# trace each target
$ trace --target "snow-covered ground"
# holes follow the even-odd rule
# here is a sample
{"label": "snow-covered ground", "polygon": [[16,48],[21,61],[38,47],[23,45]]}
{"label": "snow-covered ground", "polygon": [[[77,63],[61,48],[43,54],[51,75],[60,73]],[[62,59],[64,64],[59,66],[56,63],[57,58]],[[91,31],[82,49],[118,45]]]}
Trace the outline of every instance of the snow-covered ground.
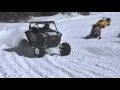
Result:
{"label": "snow-covered ground", "polygon": [[[55,21],[59,31],[63,34],[62,41],[63,42],[68,42],[71,46],[72,50],[70,55],[68,56],[56,56],[58,55],[51,56],[48,54],[41,58],[36,58],[31,47],[26,47],[21,45],[20,41],[23,39],[27,39],[24,33],[28,28],[29,23],[0,23],[0,78],[120,78],[120,38],[117,37],[118,33],[120,33],[120,13],[118,12],[107,12],[105,13],[95,14],[88,16],[83,16],[79,15],[72,17],[66,16],[59,14],[54,16],[46,17],[36,17],[32,18],[27,22],[34,21],[53,20]],[[111,26],[108,27],[102,30],[102,39],[92,39],[86,40],[82,38],[89,34],[92,26],[92,24],[96,23],[102,17],[109,17],[112,19]]]}

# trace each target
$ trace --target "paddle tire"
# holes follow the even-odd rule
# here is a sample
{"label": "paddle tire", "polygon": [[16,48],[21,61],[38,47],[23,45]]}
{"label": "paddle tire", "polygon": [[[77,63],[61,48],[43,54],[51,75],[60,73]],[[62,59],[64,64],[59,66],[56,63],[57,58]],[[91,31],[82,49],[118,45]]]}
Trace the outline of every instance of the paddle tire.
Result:
{"label": "paddle tire", "polygon": [[67,42],[63,43],[59,46],[60,52],[61,57],[62,56],[66,56],[70,54],[71,50],[71,46],[67,43],[65,43]]}

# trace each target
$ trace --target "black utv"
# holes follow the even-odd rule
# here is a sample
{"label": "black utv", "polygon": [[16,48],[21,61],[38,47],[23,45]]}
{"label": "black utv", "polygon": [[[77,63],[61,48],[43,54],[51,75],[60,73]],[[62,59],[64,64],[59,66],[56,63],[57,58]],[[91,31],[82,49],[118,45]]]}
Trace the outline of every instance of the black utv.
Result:
{"label": "black utv", "polygon": [[37,57],[42,57],[44,56],[46,52],[44,51],[48,48],[55,47],[59,47],[59,53],[60,51],[59,55],[64,56],[69,55],[71,51],[71,48],[69,44],[65,42],[65,43],[60,44],[61,40],[61,38],[62,34],[59,32],[58,31],[56,25],[54,21],[42,21],[40,22],[30,22],[29,25],[29,31],[28,29],[25,33],[29,43],[34,49],[34,52]]}

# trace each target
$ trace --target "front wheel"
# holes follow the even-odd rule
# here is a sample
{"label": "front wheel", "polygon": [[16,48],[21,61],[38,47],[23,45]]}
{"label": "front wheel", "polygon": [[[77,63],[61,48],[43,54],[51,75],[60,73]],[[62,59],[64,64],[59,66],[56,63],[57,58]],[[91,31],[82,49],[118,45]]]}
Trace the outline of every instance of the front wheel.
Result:
{"label": "front wheel", "polygon": [[43,57],[45,54],[45,49],[38,46],[37,45],[34,49],[34,52],[37,57]]}
{"label": "front wheel", "polygon": [[59,48],[60,48],[60,55],[63,56],[69,55],[71,51],[71,47],[68,43],[64,42],[66,43],[62,43]]}

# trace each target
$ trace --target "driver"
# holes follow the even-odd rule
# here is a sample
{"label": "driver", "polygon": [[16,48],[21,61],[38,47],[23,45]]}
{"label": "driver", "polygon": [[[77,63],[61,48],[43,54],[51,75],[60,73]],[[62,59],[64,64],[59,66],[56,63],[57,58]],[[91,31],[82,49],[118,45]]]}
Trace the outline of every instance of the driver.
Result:
{"label": "driver", "polygon": [[47,31],[51,28],[49,28],[49,24],[45,24],[43,28],[46,32]]}

